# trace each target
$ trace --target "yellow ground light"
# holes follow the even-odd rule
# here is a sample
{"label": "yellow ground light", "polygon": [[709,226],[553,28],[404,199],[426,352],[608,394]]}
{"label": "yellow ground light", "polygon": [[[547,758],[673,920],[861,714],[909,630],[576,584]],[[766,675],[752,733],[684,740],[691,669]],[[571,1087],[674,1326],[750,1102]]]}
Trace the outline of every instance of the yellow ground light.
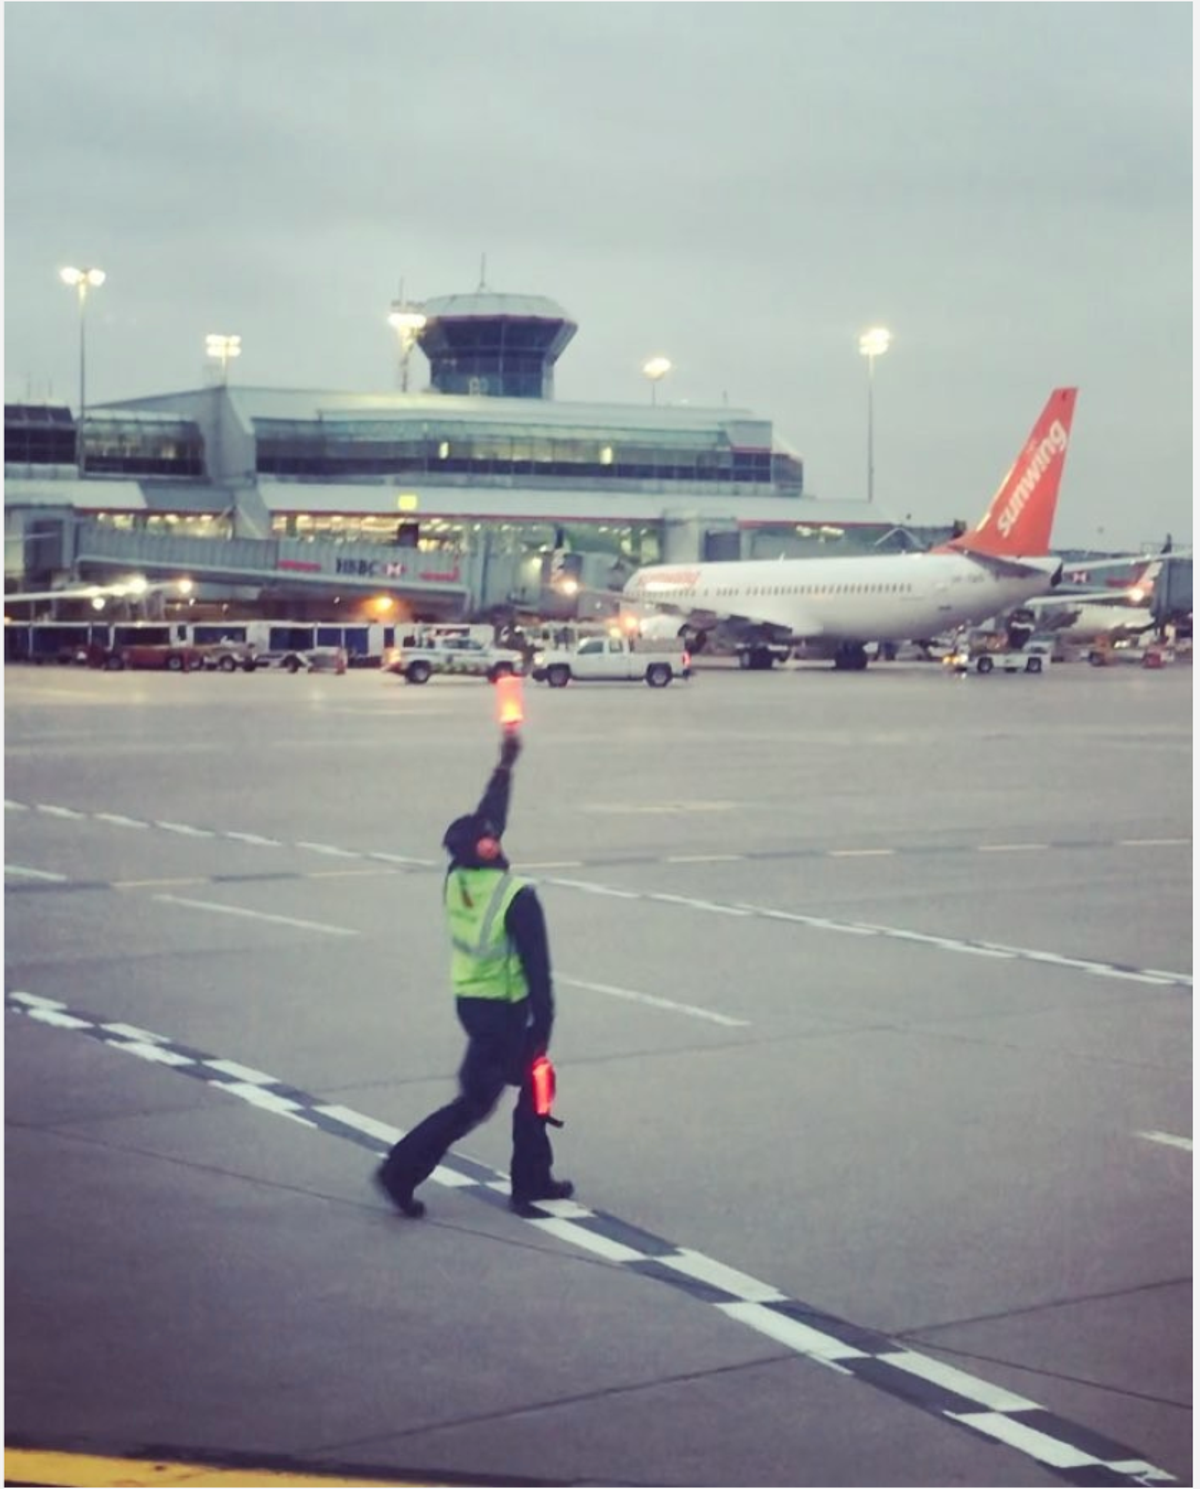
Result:
{"label": "yellow ground light", "polygon": [[115,1489],[119,1486],[142,1489],[146,1486],[190,1486],[223,1486],[227,1489],[282,1489],[286,1486],[431,1486],[435,1481],[380,1477],[349,1477],[330,1474],[254,1470],[247,1468],[221,1468],[209,1464],[153,1459],[123,1458],[39,1450],[5,1448],[5,1481],[6,1485],[65,1486],[69,1489]]}

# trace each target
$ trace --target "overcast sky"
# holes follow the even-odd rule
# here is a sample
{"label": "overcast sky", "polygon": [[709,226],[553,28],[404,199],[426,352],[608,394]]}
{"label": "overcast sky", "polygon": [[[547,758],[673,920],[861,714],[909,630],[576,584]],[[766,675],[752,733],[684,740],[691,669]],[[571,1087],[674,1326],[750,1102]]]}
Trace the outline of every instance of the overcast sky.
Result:
{"label": "overcast sky", "polygon": [[[895,338],[874,372],[876,505],[887,514],[928,523],[980,516],[1053,386],[1081,388],[1054,538],[1059,547],[1192,540],[1192,20],[1190,4],[748,3],[10,4],[5,5],[5,397],[78,402],[79,312],[57,271],[66,264],[103,266],[109,278],[88,303],[88,403],[194,388],[205,382],[204,334],[218,330],[244,338],[233,379],[251,385],[383,391],[396,387],[395,340],[384,319],[400,284],[416,299],[476,290],[484,253],[488,289],[554,298],[580,325],[557,368],[557,399],[641,403],[650,398],[640,365],[653,353],[674,362],[659,401],[751,408],[805,458],[808,492],[822,498],[866,499],[867,365],[857,350],[860,331],[881,322]],[[425,387],[427,364],[415,353],[412,386]]]}

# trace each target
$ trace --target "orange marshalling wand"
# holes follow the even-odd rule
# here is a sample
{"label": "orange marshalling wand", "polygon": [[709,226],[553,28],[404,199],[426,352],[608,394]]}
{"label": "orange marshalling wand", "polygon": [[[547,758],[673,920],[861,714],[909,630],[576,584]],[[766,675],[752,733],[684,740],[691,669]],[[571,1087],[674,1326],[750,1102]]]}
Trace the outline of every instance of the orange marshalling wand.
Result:
{"label": "orange marshalling wand", "polygon": [[513,730],[519,727],[524,721],[522,678],[514,673],[498,677],[495,684],[497,713],[498,721],[504,730]]}

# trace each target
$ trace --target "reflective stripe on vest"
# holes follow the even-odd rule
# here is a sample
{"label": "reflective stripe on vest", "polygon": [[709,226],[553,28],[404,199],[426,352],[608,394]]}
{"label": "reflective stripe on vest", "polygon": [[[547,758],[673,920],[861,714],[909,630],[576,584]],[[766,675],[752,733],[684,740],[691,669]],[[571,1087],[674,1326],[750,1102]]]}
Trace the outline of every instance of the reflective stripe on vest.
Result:
{"label": "reflective stripe on vest", "polygon": [[508,934],[505,919],[510,904],[529,881],[492,869],[458,869],[452,870],[446,879],[444,899],[451,940],[451,980],[456,996],[518,1002],[528,997],[528,988],[521,960]]}

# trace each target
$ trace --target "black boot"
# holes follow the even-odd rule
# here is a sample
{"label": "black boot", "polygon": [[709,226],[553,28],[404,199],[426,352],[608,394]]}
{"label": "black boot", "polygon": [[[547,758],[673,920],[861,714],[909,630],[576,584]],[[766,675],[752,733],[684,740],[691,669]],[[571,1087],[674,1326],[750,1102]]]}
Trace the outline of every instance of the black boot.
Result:
{"label": "black boot", "polygon": [[574,1186],[571,1181],[549,1179],[529,1189],[513,1190],[510,1200],[510,1207],[514,1212],[527,1218],[538,1214],[535,1205],[536,1201],[570,1199],[574,1194]]}
{"label": "black boot", "polygon": [[387,1177],[385,1164],[380,1164],[376,1171],[375,1180],[377,1185],[399,1212],[410,1218],[417,1219],[425,1215],[426,1208],[423,1202],[415,1198],[411,1189],[403,1189]]}

